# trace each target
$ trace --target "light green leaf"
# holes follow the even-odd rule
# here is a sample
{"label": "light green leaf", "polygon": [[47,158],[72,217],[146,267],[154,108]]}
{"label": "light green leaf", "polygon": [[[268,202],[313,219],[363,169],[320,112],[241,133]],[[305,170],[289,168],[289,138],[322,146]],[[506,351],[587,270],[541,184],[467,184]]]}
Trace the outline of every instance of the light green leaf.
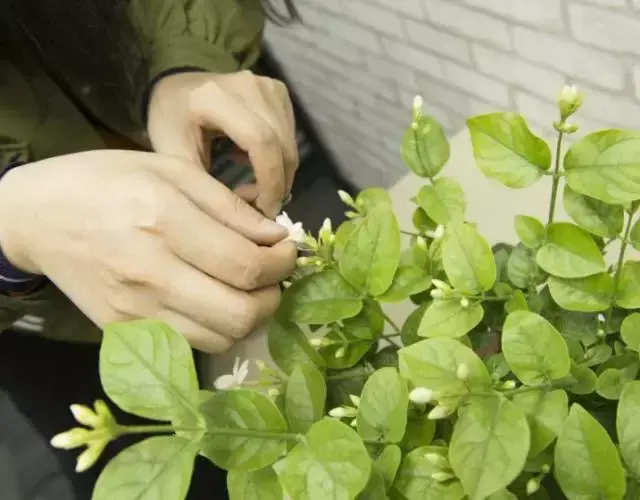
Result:
{"label": "light green leaf", "polygon": [[125,449],[109,462],[102,471],[95,485],[92,496],[92,500],[155,500],[159,498],[184,499],[188,492],[195,460],[198,452],[198,444],[178,436],[156,436],[137,443]]}
{"label": "light green leaf", "polygon": [[513,493],[507,490],[502,490],[500,491],[495,493],[488,497],[487,496],[487,500],[518,500],[518,497]]}
{"label": "light green leaf", "polygon": [[509,374],[511,370],[510,370],[503,353],[497,353],[488,357],[484,361],[491,375],[494,380],[499,380],[503,378]]}
{"label": "light green leaf", "polygon": [[555,448],[554,475],[563,492],[570,500],[577,499],[620,500],[625,495],[625,474],[617,451],[607,432],[597,420],[578,404],[573,404]]}
{"label": "light green leaf", "polygon": [[283,500],[283,493],[278,478],[271,466],[257,471],[246,472],[240,471],[230,471],[227,476],[227,486],[230,500]]}
{"label": "light green leaf", "polygon": [[372,300],[365,300],[363,307],[359,314],[351,318],[343,320],[343,330],[354,337],[364,340],[371,340],[376,338],[383,333],[385,321],[380,305],[376,302]]}
{"label": "light green leaf", "polygon": [[481,303],[474,303],[466,307],[461,306],[460,299],[443,299],[441,300],[434,300],[426,311],[419,325],[418,334],[422,337],[445,337],[458,338],[464,336],[482,321],[484,314],[484,310]]}
{"label": "light green leaf", "polygon": [[367,215],[358,225],[349,238],[339,261],[340,272],[349,283],[362,293],[369,293],[375,296],[384,293],[391,285],[400,261],[400,232],[397,220],[393,212],[389,207],[382,206],[370,211]]}
{"label": "light green leaf", "polygon": [[448,178],[444,177],[435,180],[432,185],[426,185],[421,188],[418,193],[418,201],[421,207],[425,210],[429,217],[439,224],[446,225],[450,222],[462,220],[464,219],[467,204],[463,189],[458,182]]}
{"label": "light green leaf", "polygon": [[633,225],[629,235],[629,238],[632,245],[636,250],[640,250],[640,218]]}
{"label": "light green leaf", "polygon": [[[408,267],[416,267],[423,271],[423,273],[429,274],[430,263],[429,260],[429,253],[428,248],[426,249],[419,246],[414,240],[410,247],[403,252],[402,253],[399,268]],[[394,281],[397,279],[398,273],[397,271]]]}
{"label": "light green leaf", "polygon": [[611,205],[598,200],[578,193],[566,184],[564,192],[564,206],[567,213],[581,228],[593,234],[606,238],[614,238],[622,232],[624,221],[624,208],[620,205]]}
{"label": "light green leaf", "polygon": [[346,244],[351,234],[357,226],[357,222],[354,220],[347,220],[342,223],[338,228],[335,233],[333,247],[334,245],[334,256],[337,260],[343,251]]}
{"label": "light green leaf", "polygon": [[376,298],[381,302],[401,302],[411,296],[422,292],[428,289],[431,284],[431,278],[424,269],[412,265],[410,266],[400,266],[397,270],[390,288],[386,290],[383,294]]}
{"label": "light green leaf", "polygon": [[566,389],[573,394],[582,395],[591,394],[596,390],[597,378],[596,374],[588,367],[583,365],[578,365],[572,362],[571,373],[571,378],[576,382]]}
{"label": "light green leaf", "polygon": [[395,489],[401,494],[403,499],[412,500],[461,500],[466,496],[459,481],[455,480],[444,482],[439,482],[432,478],[433,474],[442,471],[426,458],[429,454],[437,454],[447,459],[447,448],[426,446],[414,450],[404,457],[394,485]]}
{"label": "light green leaf", "polygon": [[299,326],[292,322],[274,318],[271,322],[268,329],[268,348],[270,356],[278,367],[287,374],[291,374],[297,366],[301,364],[314,365],[321,368],[325,366],[324,360],[309,343],[307,338]]}
{"label": "light green leaf", "polygon": [[629,349],[638,352],[640,351],[640,313],[633,313],[626,318],[622,323],[621,328],[621,337]]}
{"label": "light green leaf", "polygon": [[340,275],[336,270],[329,268],[317,273],[306,276],[294,282],[291,287],[287,288],[283,294],[280,310],[280,315],[298,323],[309,324],[326,324],[354,316],[359,313],[362,307],[362,301],[359,293],[350,286]]}
{"label": "light green leaf", "polygon": [[587,347],[596,343],[598,339],[597,335],[598,321],[594,314],[590,314],[566,311],[561,309],[554,321],[555,326],[562,333],[565,338],[570,338],[581,343]]}
{"label": "light green leaf", "polygon": [[579,227],[569,223],[560,222],[551,225],[548,229],[548,242],[538,251],[537,261],[541,268],[551,275],[564,278],[580,278],[600,273],[605,271],[605,263],[600,250],[592,238]]}
{"label": "light green leaf", "polygon": [[[257,392],[244,389],[218,392],[201,406],[206,422],[206,432],[200,443],[201,453],[219,467],[228,470],[251,471],[261,469],[275,462],[286,450],[287,441],[259,435],[263,432],[276,436],[287,432],[287,424],[274,403],[267,397]],[[238,435],[224,435],[224,429],[237,434]],[[252,436],[242,435],[241,431],[247,434],[256,433]]]}
{"label": "light green leaf", "polygon": [[527,289],[538,284],[543,274],[537,264],[535,251],[528,248],[520,244],[513,249],[509,258],[507,268],[507,273],[509,281],[518,288]]}
{"label": "light green leaf", "polygon": [[624,461],[629,471],[636,479],[640,478],[640,421],[638,417],[640,414],[640,381],[634,381],[626,386],[621,395],[617,411],[616,427],[620,446],[620,450]]}
{"label": "light green leaf", "polygon": [[524,383],[528,385],[536,385],[563,378],[569,374],[571,366],[571,361],[566,343],[558,331],[547,320],[536,314],[526,311],[517,311],[509,314],[505,322],[502,337],[502,351],[513,373]]}
{"label": "light green leaf", "polygon": [[304,433],[317,421],[323,419],[327,388],[323,374],[314,366],[308,365],[298,365],[291,374],[286,384],[285,393],[285,415],[293,432]]}
{"label": "light green leaf", "polygon": [[410,127],[405,133],[402,144],[402,157],[407,166],[418,176],[431,178],[437,175],[442,169],[448,160],[450,155],[450,148],[445,134],[439,123],[429,116],[421,116],[416,122],[416,128]]}
{"label": "light green leaf", "polygon": [[[399,350],[399,367],[401,375],[411,381],[414,386],[430,388],[436,392],[465,395],[472,387],[487,388],[493,383],[486,367],[482,361],[473,351],[456,340],[448,338],[435,338],[425,340]],[[465,364],[470,371],[467,380],[462,381],[457,376],[457,371],[460,364]]]}
{"label": "light green leaf", "polygon": [[482,115],[467,120],[467,125],[471,136],[474,157],[478,166],[485,176],[498,181],[512,188],[523,188],[531,185],[541,178],[543,172],[551,166],[551,154],[547,144],[531,132],[523,118],[519,115],[509,112]]}
{"label": "light green leaf", "polygon": [[376,468],[374,463],[372,467],[371,473],[365,489],[357,496],[357,500],[387,500],[387,493],[385,481],[380,471]]}
{"label": "light green leaf", "polygon": [[517,311],[525,311],[529,310],[529,307],[526,296],[522,290],[515,290],[512,296],[506,301],[504,305],[504,309],[507,314]]}
{"label": "light green leaf", "polygon": [[635,309],[640,308],[640,262],[636,261],[628,261],[624,263],[620,276],[617,294],[616,297],[616,304],[620,307],[626,309]]}
{"label": "light green leaf", "polygon": [[401,328],[401,338],[404,346],[408,346],[423,340],[418,334],[418,330],[424,315],[427,309],[431,304],[431,302],[425,302],[413,311],[407,318]]}
{"label": "light green leaf", "polygon": [[564,164],[566,179],[570,187],[577,192],[610,204],[624,204],[640,198],[640,133],[631,131],[613,130],[604,130],[587,135],[573,145],[567,153],[564,160]]}
{"label": "light green leaf", "polygon": [[106,325],[100,351],[99,367],[101,383],[108,397],[122,409],[130,413],[150,419],[167,421],[179,416],[191,415],[198,421],[199,389],[191,348],[184,337],[173,330],[164,323],[152,320],[137,320],[132,322],[112,323]]}
{"label": "light green leaf", "polygon": [[432,443],[436,429],[436,421],[427,419],[423,416],[408,418],[405,435],[402,444],[403,448],[410,450],[421,447],[430,445]]}
{"label": "light green leaf", "polygon": [[495,283],[497,273],[495,260],[490,247],[484,238],[470,225],[461,223],[450,225],[444,238],[442,256],[444,269],[450,282],[454,288],[467,291],[489,291]]}
{"label": "light green leaf", "polygon": [[515,216],[515,230],[523,244],[527,247],[535,250],[543,244],[545,236],[545,226],[537,219],[533,217],[521,215]]}
{"label": "light green leaf", "polygon": [[346,425],[338,421],[327,419],[314,424],[305,437],[305,442],[297,445],[286,457],[275,464],[274,468],[288,497],[298,500],[319,500],[352,499],[366,487],[371,470],[371,461],[359,435]]}
{"label": "light green leaf", "polygon": [[480,500],[506,487],[519,475],[524,466],[530,445],[530,431],[524,412],[516,405],[502,397],[480,397],[473,399],[459,411],[459,418],[455,425],[450,445],[449,458],[452,467],[470,500]]}
{"label": "light green leaf", "polygon": [[360,191],[356,197],[356,205],[364,210],[365,214],[383,206],[387,209],[392,209],[393,207],[391,198],[387,190],[379,187],[372,187]]}
{"label": "light green leaf", "polygon": [[585,366],[595,366],[601,364],[605,362],[612,356],[613,352],[611,347],[607,344],[599,344],[589,348],[585,353],[584,362]]}
{"label": "light green leaf", "polygon": [[406,383],[398,374],[395,368],[383,368],[372,374],[365,384],[357,414],[357,429],[363,439],[384,441],[390,443],[396,443],[401,441],[404,435],[407,421],[408,391]]}
{"label": "light green leaf", "polygon": [[412,217],[412,222],[414,226],[419,232],[424,233],[435,230],[437,227],[437,223],[430,218],[427,214],[421,207],[417,207],[414,211]]}
{"label": "light green leaf", "polygon": [[568,415],[568,396],[564,390],[555,390],[550,392],[539,391],[522,393],[514,396],[513,402],[524,411],[528,421],[531,433],[531,443],[529,456],[536,456],[548,447],[562,431],[564,423]]}
{"label": "light green leaf", "polygon": [[614,295],[614,282],[612,277],[607,273],[602,273],[584,278],[572,279],[567,279],[551,277],[548,282],[550,293],[556,303],[563,308],[570,311],[583,312],[598,312],[607,310],[610,306]]}
{"label": "light green leaf", "polygon": [[635,378],[635,372],[631,378],[631,375],[628,371],[611,368],[607,368],[598,375],[596,386],[596,392],[605,399],[614,400],[618,400],[625,386]]}
{"label": "light green leaf", "polygon": [[327,367],[331,369],[338,369],[342,370],[353,366],[361,360],[374,344],[376,340],[364,340],[354,337],[345,330],[341,330],[338,325],[335,325],[325,339],[332,341],[330,345],[322,347],[318,351],[323,358]]}
{"label": "light green leaf", "polygon": [[388,445],[383,450],[375,461],[374,466],[382,475],[387,490],[390,488],[394,481],[402,459],[402,450],[396,445]]}

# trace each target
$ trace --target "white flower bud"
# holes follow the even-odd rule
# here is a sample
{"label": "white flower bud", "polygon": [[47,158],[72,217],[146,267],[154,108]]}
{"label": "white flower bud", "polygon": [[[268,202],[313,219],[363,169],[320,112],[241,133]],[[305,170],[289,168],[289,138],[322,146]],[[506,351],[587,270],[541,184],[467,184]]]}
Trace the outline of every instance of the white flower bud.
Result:
{"label": "white flower bud", "polygon": [[540,488],[540,482],[535,478],[530,478],[526,485],[526,493],[529,497],[530,496],[537,492]]}
{"label": "white flower bud", "polygon": [[322,259],[320,258],[316,258],[315,260],[314,258],[313,265],[314,265],[318,267],[321,267],[324,263]]}
{"label": "white flower bud", "polygon": [[282,285],[285,289],[291,287],[293,282],[286,280],[282,282]]}
{"label": "white flower bud", "polygon": [[516,386],[516,382],[512,380],[507,380],[509,381],[505,381],[502,386],[505,389],[510,390],[515,388]]}
{"label": "white flower bud", "polygon": [[414,403],[419,404],[424,404],[428,403],[433,400],[434,396],[434,391],[430,389],[422,387],[417,387],[411,391],[409,395],[409,399]]}
{"label": "white flower bud", "polygon": [[83,472],[87,470],[96,463],[105,447],[108,441],[101,441],[99,442],[94,442],[84,451],[80,455],[77,460],[75,470],[79,473]]}
{"label": "white flower bud", "polygon": [[327,217],[324,221],[322,226],[319,232],[319,240],[324,243],[328,245],[331,235],[332,237],[332,227],[331,220]]}
{"label": "white flower bud", "polygon": [[469,375],[469,369],[467,365],[463,363],[461,363],[457,368],[456,375],[458,379],[463,381],[467,379]]}
{"label": "white flower bud", "polygon": [[56,435],[50,441],[51,446],[55,448],[69,450],[85,445],[91,437],[92,433],[88,429],[78,427]]}
{"label": "white flower bud", "polygon": [[431,297],[435,299],[441,299],[445,297],[445,295],[444,291],[437,289],[433,289],[430,293]]}
{"label": "white flower bud", "polygon": [[606,321],[606,319],[604,315],[600,313],[600,314],[597,315],[597,320],[601,323],[605,323]]}
{"label": "white flower bud", "polygon": [[579,109],[582,103],[582,97],[578,91],[577,87],[574,85],[565,85],[561,92],[558,102],[561,118],[565,120]]}
{"label": "white flower bud", "polygon": [[355,418],[351,421],[350,425],[351,427],[356,428],[357,428],[357,418]]}
{"label": "white flower bud", "polygon": [[445,282],[437,279],[432,279],[432,284],[439,290],[446,291],[450,291],[451,287]]}
{"label": "white flower bud", "polygon": [[355,395],[349,395],[349,397],[353,405],[357,408],[359,407],[361,400],[361,398]]}
{"label": "white flower bud", "polygon": [[309,340],[310,345],[313,347],[317,348],[322,347],[325,345],[324,342],[324,338],[320,337],[321,338],[313,338]]}
{"label": "white flower bud", "polygon": [[413,103],[413,109],[416,110],[421,110],[423,107],[424,102],[422,96],[418,95],[417,94],[414,98]]}
{"label": "white flower bud", "polygon": [[435,239],[439,239],[443,237],[445,233],[445,229],[444,226],[440,225],[438,225],[434,233],[434,237]]}
{"label": "white flower bud", "polygon": [[462,308],[468,308],[470,304],[469,300],[465,297],[464,297],[460,299],[460,304]]}
{"label": "white flower bud", "polygon": [[418,123],[416,122],[412,122],[411,127],[412,130],[417,130],[419,127]]}
{"label": "white flower bud", "polygon": [[438,420],[443,419],[450,415],[451,411],[446,407],[441,405],[432,409],[428,415],[427,419],[432,420]]}
{"label": "white flower bud", "polygon": [[338,407],[329,411],[329,416],[336,418],[353,418],[357,415],[355,409],[347,407]]}
{"label": "white flower bud", "polygon": [[334,355],[336,359],[339,359],[344,358],[345,354],[345,348],[343,347],[341,347],[336,350],[335,355]]}
{"label": "white flower bud", "polygon": [[338,190],[338,195],[340,199],[345,205],[350,206],[354,206],[355,204],[354,200],[353,200],[352,196],[345,191],[341,190]]}
{"label": "white flower bud", "polygon": [[106,427],[111,424],[115,423],[115,419],[108,406],[103,400],[96,400],[94,403],[94,409],[96,413],[100,419],[102,427]]}
{"label": "white flower bud", "polygon": [[275,398],[279,396],[280,394],[280,390],[276,388],[270,388],[267,393],[267,395],[271,398]]}
{"label": "white flower bud", "polygon": [[605,331],[601,328],[600,327],[597,331],[597,336],[600,337],[605,337],[606,335]]}
{"label": "white flower bud", "polygon": [[418,236],[416,240],[416,243],[419,248],[426,251],[427,249],[428,251],[428,247],[426,239],[421,236]]}
{"label": "white flower bud", "polygon": [[70,410],[75,420],[81,424],[92,428],[99,427],[102,423],[100,418],[93,410],[86,406],[77,404],[70,405]]}
{"label": "white flower bud", "polygon": [[444,472],[436,472],[431,475],[431,476],[435,481],[440,482],[445,482],[449,480],[454,478],[455,476],[452,474]]}
{"label": "white flower bud", "polygon": [[550,472],[551,468],[549,464],[543,464],[541,468],[542,473],[544,474],[548,474]]}
{"label": "white flower bud", "polygon": [[347,211],[346,213],[345,211],[345,216],[349,219],[351,219],[359,217],[360,215],[359,213],[352,211]]}

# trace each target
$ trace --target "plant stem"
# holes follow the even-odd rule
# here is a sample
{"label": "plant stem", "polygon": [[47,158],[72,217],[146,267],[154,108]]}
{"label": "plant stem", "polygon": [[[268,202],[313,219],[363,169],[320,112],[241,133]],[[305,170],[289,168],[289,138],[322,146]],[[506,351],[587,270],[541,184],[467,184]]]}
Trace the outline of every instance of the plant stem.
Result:
{"label": "plant stem", "polygon": [[380,338],[386,339],[398,337],[400,336],[400,333],[391,333],[389,334],[383,334]]}
{"label": "plant stem", "polygon": [[402,230],[400,230],[400,233],[408,236],[417,237],[421,237],[422,235],[420,233],[408,231]]}
{"label": "plant stem", "polygon": [[395,333],[400,334],[401,330],[397,324],[383,311],[382,312],[383,317],[388,324],[392,327],[395,332]]}
{"label": "plant stem", "polygon": [[[614,281],[613,301],[616,298],[618,291],[622,268],[631,230],[632,229],[634,212],[629,211],[623,238],[622,239],[620,245],[620,249],[615,271]],[[614,309],[612,305],[607,312],[606,324],[609,326]]]}
{"label": "plant stem", "polygon": [[551,198],[547,223],[547,226],[551,225],[554,219],[556,203],[559,185],[560,177],[561,177],[560,172],[562,145],[564,134],[563,132],[559,132],[557,141],[556,150],[555,163],[553,175]]}

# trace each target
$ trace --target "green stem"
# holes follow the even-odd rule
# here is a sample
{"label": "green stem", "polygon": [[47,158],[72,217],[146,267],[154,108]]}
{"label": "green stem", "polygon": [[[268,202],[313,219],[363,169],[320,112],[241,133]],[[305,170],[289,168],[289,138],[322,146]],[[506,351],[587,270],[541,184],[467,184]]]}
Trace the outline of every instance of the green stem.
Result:
{"label": "green stem", "polygon": [[401,330],[397,324],[383,311],[382,312],[383,317],[388,324],[392,327],[395,332],[395,333],[400,334]]}
{"label": "green stem", "polygon": [[[614,278],[614,290],[613,297],[615,301],[617,295],[621,276],[621,272],[623,265],[626,251],[630,234],[632,228],[634,212],[628,212],[628,217],[623,237],[620,244],[620,249],[616,266]],[[612,306],[607,312],[606,325],[610,324],[614,308]]]}
{"label": "green stem", "polygon": [[400,233],[405,235],[415,237],[419,237],[423,236],[422,234],[415,232],[400,230]]}
{"label": "green stem", "polygon": [[551,225],[554,219],[556,203],[560,179],[561,177],[560,172],[562,145],[564,134],[563,132],[559,132],[556,148],[555,164],[553,174],[553,179],[551,197],[547,226]]}
{"label": "green stem", "polygon": [[402,335],[399,333],[392,333],[390,334],[383,334],[380,338],[386,339],[399,337]]}

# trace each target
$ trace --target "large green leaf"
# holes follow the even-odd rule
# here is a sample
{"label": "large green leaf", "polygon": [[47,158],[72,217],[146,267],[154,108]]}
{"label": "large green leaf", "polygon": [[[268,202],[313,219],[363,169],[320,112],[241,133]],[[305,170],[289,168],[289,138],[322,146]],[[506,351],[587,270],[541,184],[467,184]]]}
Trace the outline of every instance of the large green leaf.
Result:
{"label": "large green leaf", "polygon": [[323,420],[313,425],[305,437],[305,442],[299,444],[283,459],[273,466],[288,497],[298,500],[330,500],[355,498],[366,486],[371,470],[371,461],[362,440],[351,428],[336,420]]}
{"label": "large green leaf", "polygon": [[597,376],[589,367],[572,363],[571,372],[571,378],[575,381],[567,390],[573,394],[582,395],[590,394],[595,391],[597,382]]}
{"label": "large green leaf", "polygon": [[636,261],[626,261],[621,271],[616,298],[616,304],[620,307],[626,309],[635,309],[640,308],[640,262]]}
{"label": "large green leaf", "polygon": [[287,380],[285,391],[285,414],[291,430],[298,433],[304,433],[317,421],[323,419],[327,388],[323,375],[314,365],[297,365]]}
{"label": "large green leaf", "polygon": [[362,302],[360,294],[349,285],[336,270],[328,268],[318,273],[311,274],[296,281],[283,294],[280,315],[299,323],[308,324],[325,324],[355,316],[362,309]]}
{"label": "large green leaf", "polygon": [[384,293],[391,285],[400,261],[400,230],[395,215],[389,207],[382,206],[370,211],[351,234],[340,257],[339,264],[340,272],[349,283],[362,293],[369,293],[375,296]]}
{"label": "large green leaf", "polygon": [[509,257],[507,268],[507,275],[510,282],[517,287],[523,289],[528,289],[539,284],[543,275],[536,261],[536,255],[535,250],[530,249],[521,244],[514,248]]}
{"label": "large green leaf", "polygon": [[640,479],[640,421],[638,418],[640,414],[640,381],[634,381],[626,386],[621,395],[617,412],[616,427],[622,456],[626,466],[629,471],[637,480]]}
{"label": "large green leaf", "polygon": [[283,494],[278,478],[272,467],[268,467],[260,470],[248,472],[240,471],[230,471],[227,475],[227,486],[230,500],[282,500]]}
{"label": "large green leaf", "polygon": [[376,338],[383,333],[385,322],[383,313],[380,304],[376,301],[367,299],[364,302],[362,310],[355,316],[342,321],[343,326],[343,330],[353,337],[364,340],[371,340]]}
{"label": "large green leaf", "polygon": [[484,314],[484,309],[480,303],[475,303],[465,307],[461,304],[459,299],[443,299],[433,301],[426,311],[419,325],[418,334],[423,337],[445,337],[458,338],[464,336],[474,328],[482,321]]}
{"label": "large green leaf", "polygon": [[533,217],[521,215],[515,216],[515,230],[523,244],[528,248],[535,249],[539,247],[543,244],[545,235],[545,227],[539,220]]}
{"label": "large green leaf", "polygon": [[640,313],[633,313],[624,319],[621,325],[621,336],[628,348],[636,352],[640,352]]}
{"label": "large green leaf", "polygon": [[638,370],[636,365],[626,369],[606,368],[601,371],[598,376],[596,386],[596,392],[603,398],[611,400],[618,400],[627,384],[634,380]]}
{"label": "large green leaf", "polygon": [[314,365],[322,368],[325,364],[323,359],[310,344],[306,336],[299,326],[292,322],[284,320],[278,318],[274,318],[269,325],[267,336],[269,354],[277,366],[287,374],[291,374],[296,367],[301,364],[305,364]]}
{"label": "large green leaf", "polygon": [[407,299],[411,296],[422,292],[428,289],[431,284],[431,278],[425,269],[412,265],[407,265],[398,267],[391,286],[381,295],[376,298],[381,302],[400,302]]}
{"label": "large green leaf", "polygon": [[636,250],[640,250],[640,218],[633,225],[629,235],[629,239],[632,245]]}
{"label": "large green leaf", "polygon": [[572,279],[555,278],[551,277],[548,282],[550,293],[556,303],[566,310],[580,312],[598,312],[607,310],[610,306],[614,295],[614,279],[607,273],[601,273],[584,278]]}
{"label": "large green leaf", "polygon": [[602,201],[606,203],[619,204],[627,203],[640,198],[640,133],[631,131],[613,130],[604,130],[587,135],[573,145],[567,153],[564,160],[564,167],[566,171],[566,179],[570,187],[577,192]]}
{"label": "large green leaf", "polygon": [[434,479],[432,475],[442,471],[427,458],[430,454],[436,454],[446,459],[447,448],[425,446],[414,450],[404,457],[393,488],[407,500],[462,500],[466,494],[458,480],[440,482]]}
{"label": "large green leaf", "polygon": [[573,190],[570,186],[566,185],[564,192],[564,206],[567,213],[580,227],[589,232],[596,235],[607,238],[614,238],[620,234],[623,228],[624,220],[624,211],[622,205],[611,205],[595,199],[580,194]]}
{"label": "large green leaf", "polygon": [[571,500],[597,500],[619,500],[623,498],[625,491],[625,474],[617,451],[607,432],[597,420],[578,404],[573,404],[555,448],[554,469],[554,474],[564,494]]}
{"label": "large green leaf", "polygon": [[430,217],[438,224],[445,225],[451,222],[464,219],[467,204],[463,190],[459,183],[454,180],[444,177],[435,180],[432,185],[426,185],[421,188],[418,193],[417,198],[420,205]]}
{"label": "large green leaf", "polygon": [[100,351],[99,367],[101,383],[108,397],[121,408],[126,411],[145,418],[167,421],[178,415],[190,415],[197,420],[199,397],[199,388],[191,349],[185,338],[162,322],[150,320],[139,320],[131,322],[113,323],[106,325]]}
{"label": "large green leaf", "polygon": [[564,390],[555,390],[550,392],[541,391],[527,392],[515,395],[513,399],[514,404],[523,409],[528,420],[531,433],[531,443],[529,455],[533,457],[539,454],[551,444],[561,432],[569,411],[568,404],[568,396]]}
{"label": "large green leaf", "polygon": [[444,238],[442,256],[444,269],[450,282],[455,288],[467,291],[489,291],[495,283],[497,273],[495,260],[489,245],[476,229],[467,224],[458,223],[450,225]]}
{"label": "large green leaf", "polygon": [[406,132],[403,139],[401,152],[403,160],[411,170],[419,176],[432,178],[440,172],[448,160],[450,155],[450,148],[445,134],[442,128],[433,118],[426,116],[421,116],[416,122],[415,128],[411,127]]}
{"label": "large green leaf", "polygon": [[523,469],[530,446],[530,431],[524,412],[513,403],[501,397],[479,397],[473,399],[461,409],[452,435],[449,453],[450,463],[470,500],[479,500],[503,489],[517,477]]}
{"label": "large green leaf", "polygon": [[560,379],[570,374],[571,360],[566,343],[558,331],[545,319],[534,313],[526,311],[517,311],[509,314],[505,322],[502,337],[502,351],[512,371],[524,383],[530,385],[542,384],[554,380]]}
{"label": "large green leaf", "polygon": [[390,443],[396,443],[401,441],[404,435],[407,421],[408,395],[407,383],[399,375],[395,368],[384,368],[375,372],[366,382],[362,393],[357,415],[357,429],[363,439],[384,441]]}
{"label": "large green leaf", "polygon": [[413,311],[407,318],[401,328],[401,338],[404,346],[408,346],[423,340],[418,334],[419,328],[427,308],[431,306],[431,302],[425,302]]}
{"label": "large green leaf", "polygon": [[155,500],[159,498],[168,498],[179,500],[185,499],[190,485],[194,462],[198,452],[198,444],[178,436],[156,436],[137,443],[123,450],[107,464],[97,480],[92,496],[92,500]]}
{"label": "large green leaf", "polygon": [[[410,380],[414,386],[429,388],[439,393],[447,393],[459,395],[467,394],[472,387],[487,388],[493,383],[486,367],[482,361],[473,351],[456,340],[448,338],[434,338],[425,340],[399,350],[399,366],[401,375]],[[462,364],[467,366],[469,373],[467,380],[460,380],[457,375],[458,367]]]}
{"label": "large green leaf", "polygon": [[377,187],[370,187],[372,188],[367,188],[359,192],[356,198],[356,205],[362,208],[366,214],[380,207],[384,207],[388,209],[393,209],[392,201],[388,191],[383,188]]}
{"label": "large green leaf", "polygon": [[378,470],[382,476],[385,484],[385,489],[388,490],[394,482],[395,478],[402,460],[402,452],[399,446],[395,445],[387,445],[378,456],[374,463],[374,468]]}
{"label": "large green leaf", "polygon": [[[287,434],[287,423],[276,406],[269,398],[257,392],[244,389],[237,389],[229,391],[218,392],[202,404],[201,409],[205,417],[206,425],[206,432],[200,443],[202,454],[218,466],[226,470],[251,471],[261,469],[275,462],[286,450],[287,441],[283,438],[277,439],[278,435]],[[270,436],[261,435],[262,431]],[[230,435],[225,434],[225,429]]]}
{"label": "large green leaf", "polygon": [[509,112],[503,112],[477,116],[466,121],[471,136],[474,157],[478,166],[487,177],[497,180],[506,185],[513,188],[523,188],[531,185],[540,179],[545,170],[549,169],[551,162],[551,154],[547,144],[531,132],[523,118],[519,115]]}
{"label": "large green leaf", "polygon": [[585,232],[577,226],[569,223],[560,222],[551,225],[548,229],[547,242],[538,252],[537,261],[541,268],[551,275],[564,278],[580,278],[600,273],[605,271],[605,263],[600,250],[590,235]]}

